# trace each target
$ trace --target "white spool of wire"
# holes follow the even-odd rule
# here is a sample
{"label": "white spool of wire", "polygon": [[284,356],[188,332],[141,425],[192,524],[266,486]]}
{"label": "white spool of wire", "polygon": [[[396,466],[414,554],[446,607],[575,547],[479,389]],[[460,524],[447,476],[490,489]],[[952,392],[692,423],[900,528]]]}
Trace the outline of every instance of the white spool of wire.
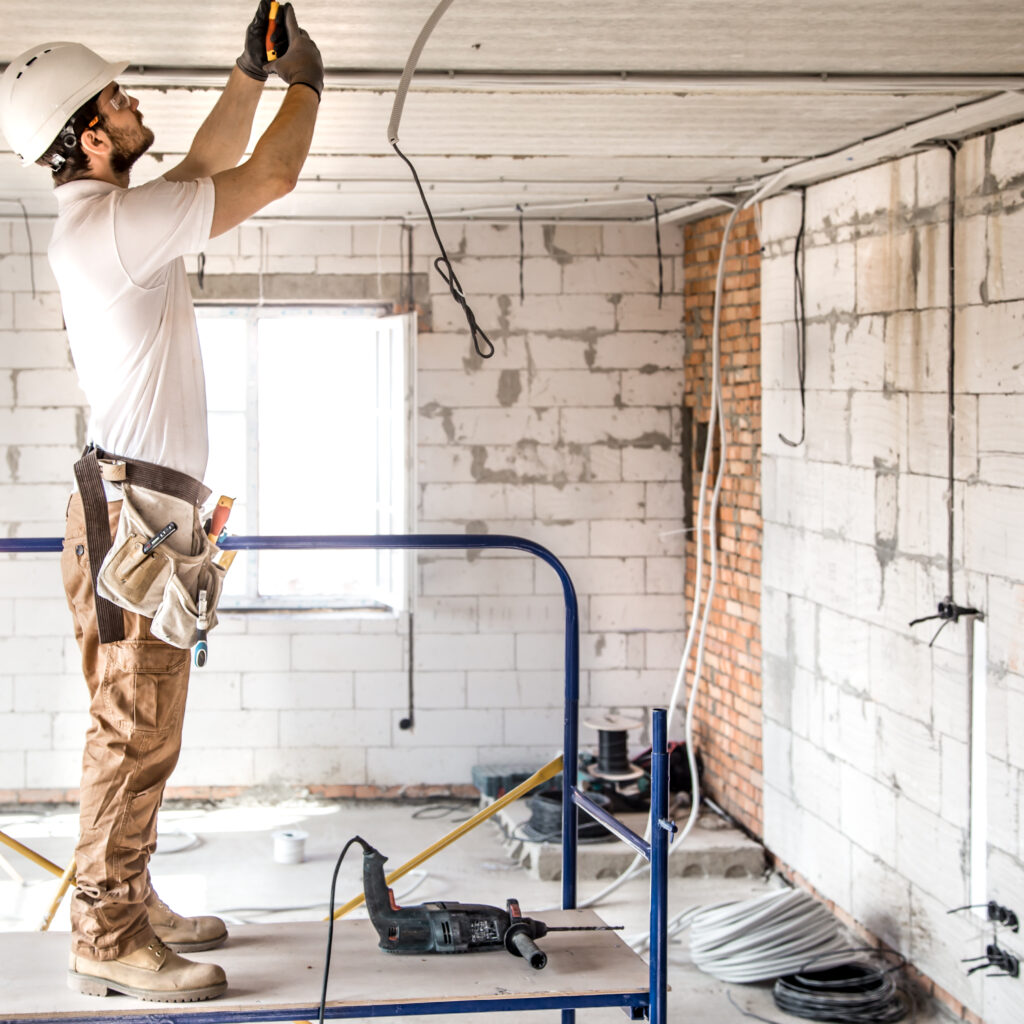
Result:
{"label": "white spool of wire", "polygon": [[283,864],[296,864],[304,861],[304,849],[308,833],[301,830],[289,829],[276,831],[272,834],[273,844],[273,853],[275,862]]}
{"label": "white spool of wire", "polygon": [[846,947],[839,937],[837,922],[828,910],[802,889],[786,889],[756,897],[747,901],[721,904],[704,908],[692,917],[690,950],[693,962],[702,970],[722,980],[737,983],[771,980],[801,968],[814,957],[822,968],[844,960]]}

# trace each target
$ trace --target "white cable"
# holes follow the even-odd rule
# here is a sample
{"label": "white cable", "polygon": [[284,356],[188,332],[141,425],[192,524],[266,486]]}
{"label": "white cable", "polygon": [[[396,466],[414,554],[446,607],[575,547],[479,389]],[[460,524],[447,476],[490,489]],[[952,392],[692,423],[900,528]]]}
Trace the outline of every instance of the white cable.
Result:
{"label": "white cable", "polygon": [[[670,847],[669,856],[684,843],[696,821],[699,810],[699,792],[693,747],[693,717],[702,671],[707,628],[717,582],[718,568],[716,534],[717,511],[727,454],[728,437],[725,424],[720,375],[720,332],[721,306],[727,245],[736,218],[742,210],[757,203],[777,185],[782,176],[780,172],[763,185],[758,191],[742,204],[735,206],[724,229],[716,278],[715,299],[712,330],[712,399],[702,473],[697,525],[697,577],[695,581],[693,609],[686,642],[669,707],[669,724],[678,702],[678,697],[693,642],[694,621],[699,607],[703,565],[703,520],[707,468],[710,463],[715,423],[717,417],[720,437],[720,458],[710,509],[708,528],[710,547],[710,568],[708,593],[702,617],[690,698],[687,704],[685,735],[694,796],[691,813],[683,830]],[[667,932],[670,936],[676,934],[690,923],[689,911],[685,911],[669,921]],[[597,899],[617,887],[625,879],[639,873],[633,868],[640,860],[638,856],[625,874],[600,894]],[[630,943],[638,951],[650,946],[650,933]]]}
{"label": "white cable", "polygon": [[[691,810],[683,830],[670,846],[669,855],[682,846],[695,824],[699,814],[700,802],[699,781],[693,739],[693,722],[702,669],[707,626],[717,581],[717,544],[716,523],[718,502],[725,468],[727,439],[722,411],[720,371],[720,328],[725,256],[732,227],[742,207],[735,206],[723,233],[716,279],[715,301],[712,329],[712,398],[700,485],[697,522],[696,576],[690,622],[671,697],[668,704],[667,733],[671,727],[672,717],[678,706],[687,666],[697,633],[697,621],[700,614],[703,587],[704,527],[708,481],[716,423],[720,434],[720,457],[708,515],[708,529],[711,553],[710,562],[709,590],[700,623],[697,657],[685,721],[685,738],[692,788]],[[626,882],[647,870],[649,864],[638,854],[621,875],[601,891],[578,904],[582,908],[595,905]],[[651,825],[648,821],[644,837],[650,839]]]}
{"label": "white cable", "polygon": [[398,130],[407,93],[421,53],[434,28],[454,0],[441,0],[422,28],[409,55],[398,86],[388,127],[388,141],[393,146],[398,140]]}
{"label": "white cable", "polygon": [[690,954],[693,965],[721,980],[739,983],[773,979],[796,970],[824,954],[837,953],[835,960],[827,956],[821,961],[823,967],[842,960],[849,951],[840,938],[836,921],[826,908],[805,891],[785,889],[739,902],[706,907],[690,917]]}

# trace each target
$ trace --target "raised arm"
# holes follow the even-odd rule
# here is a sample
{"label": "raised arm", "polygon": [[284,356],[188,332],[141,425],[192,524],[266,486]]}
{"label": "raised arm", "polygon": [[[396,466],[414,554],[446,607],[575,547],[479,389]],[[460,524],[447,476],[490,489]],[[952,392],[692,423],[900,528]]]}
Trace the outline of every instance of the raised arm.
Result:
{"label": "raised arm", "polygon": [[289,86],[277,115],[257,143],[250,158],[240,165],[214,174],[215,205],[210,237],[215,237],[233,228],[274,200],[285,195],[294,188],[310,148],[323,85],[323,67],[319,50],[305,31],[299,28],[290,3],[279,8],[287,34],[287,51],[274,63],[274,70]]}
{"label": "raised arm", "polygon": [[271,0],[260,0],[253,18],[246,30],[244,46],[226,85],[212,110],[198,131],[184,160],[164,175],[169,181],[185,181],[205,177],[236,166],[243,155],[250,139],[254,116],[268,75],[266,45]]}
{"label": "raised arm", "polygon": [[197,133],[184,160],[163,175],[170,181],[190,181],[215,175],[219,172],[236,166],[244,153],[250,137],[254,115],[263,89],[263,83],[252,79],[236,67],[232,71],[226,87]]}

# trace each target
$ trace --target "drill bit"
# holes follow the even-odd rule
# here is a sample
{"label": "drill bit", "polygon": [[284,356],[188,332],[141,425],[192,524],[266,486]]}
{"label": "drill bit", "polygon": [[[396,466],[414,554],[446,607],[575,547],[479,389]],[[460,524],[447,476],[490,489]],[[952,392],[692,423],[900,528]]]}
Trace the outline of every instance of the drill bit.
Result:
{"label": "drill bit", "polygon": [[624,925],[614,926],[605,925],[601,926],[547,926],[547,932],[579,931],[614,930],[624,930]]}

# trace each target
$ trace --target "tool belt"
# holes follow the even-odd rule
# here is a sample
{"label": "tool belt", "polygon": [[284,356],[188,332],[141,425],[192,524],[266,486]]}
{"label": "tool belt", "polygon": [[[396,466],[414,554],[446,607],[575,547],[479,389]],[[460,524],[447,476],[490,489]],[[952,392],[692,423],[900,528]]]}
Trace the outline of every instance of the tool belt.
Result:
{"label": "tool belt", "polygon": [[[212,560],[218,551],[202,529],[199,507],[210,495],[209,488],[186,474],[162,466],[110,454],[90,445],[73,468],[82,498],[100,644],[124,639],[123,608],[153,619],[150,632],[171,645],[188,649],[198,638],[200,593],[206,591],[207,629],[216,623],[215,609],[223,584],[224,570]],[[121,484],[123,503],[115,538],[111,541],[104,480]],[[165,539],[152,544],[162,534]]]}

